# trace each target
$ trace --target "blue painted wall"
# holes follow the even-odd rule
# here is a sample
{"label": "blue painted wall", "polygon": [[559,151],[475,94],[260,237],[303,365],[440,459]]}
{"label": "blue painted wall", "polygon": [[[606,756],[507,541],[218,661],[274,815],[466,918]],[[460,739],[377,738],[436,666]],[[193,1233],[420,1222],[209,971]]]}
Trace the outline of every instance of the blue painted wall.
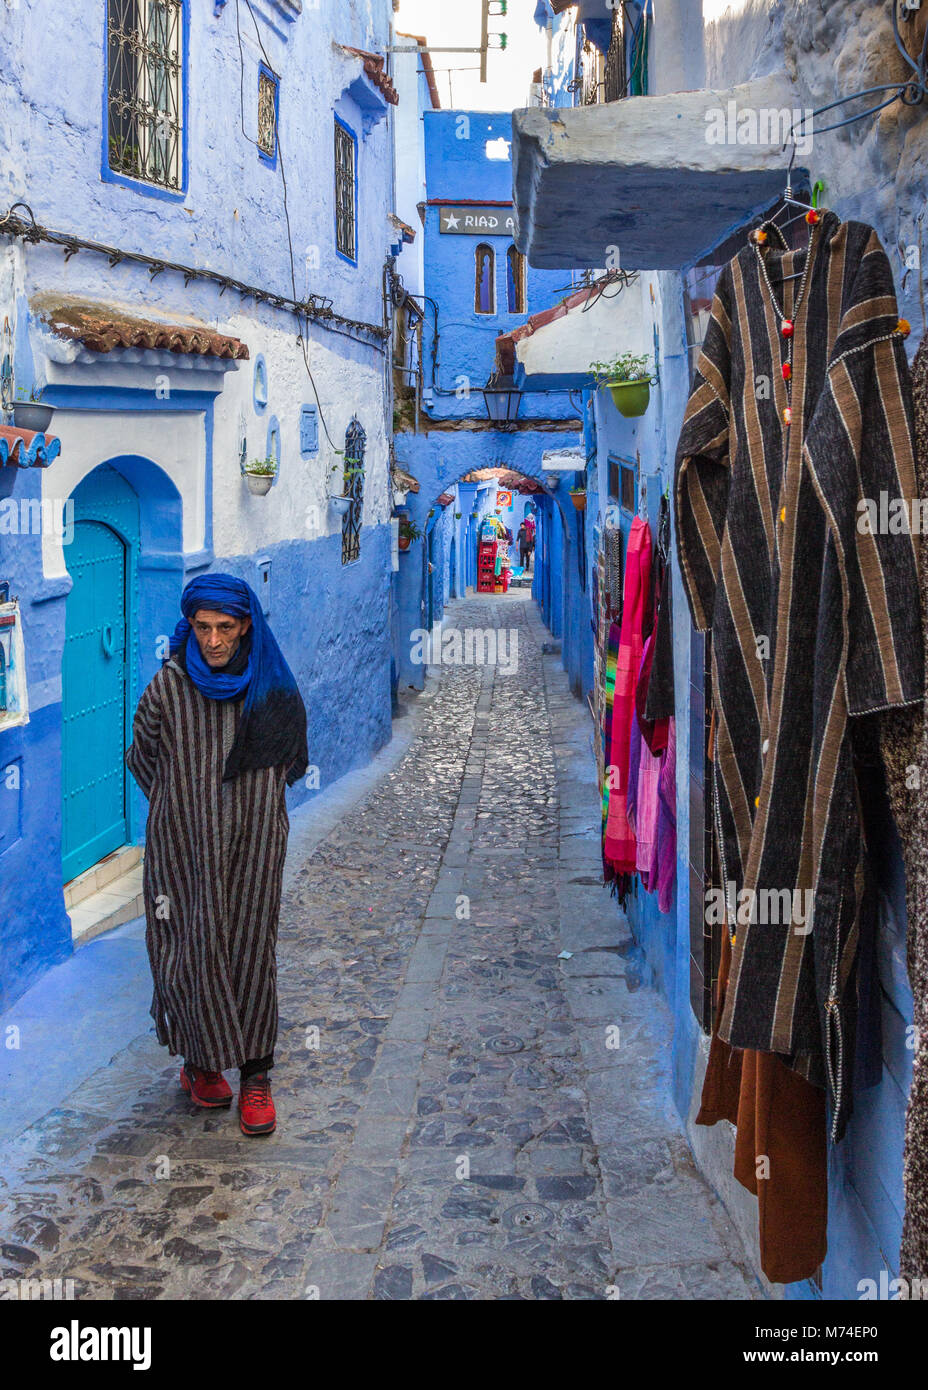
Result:
{"label": "blue painted wall", "polygon": [[[564,274],[526,269],[526,313],[510,314],[507,299],[507,254],[512,234],[469,236],[440,233],[440,206],[446,203],[508,204],[512,197],[511,159],[488,159],[486,144],[511,140],[511,114],[428,110],[424,114],[427,203],[424,236],[424,268],[427,311],[422,346],[424,416],[418,433],[398,433],[395,442],[398,461],[420,481],[420,493],[407,499],[409,514],[421,529],[437,497],[473,470],[491,467],[510,468],[539,480],[551,478],[541,470],[542,453],[575,444],[577,435],[569,424],[577,418],[581,401],[563,390],[524,396],[517,429],[466,429],[463,425],[469,418],[486,425],[487,413],[481,388],[496,367],[496,337],[524,323],[528,315],[553,306],[570,289]],[[422,553],[426,542],[419,541],[401,559],[396,588],[397,616],[395,659],[401,685],[421,686],[425,672],[409,663],[409,633],[423,625],[425,610]],[[453,531],[458,573],[472,587],[476,581],[476,529],[470,515],[476,498],[481,517],[488,506],[486,489],[469,493],[465,485],[438,539],[443,551],[440,568],[447,577]],[[475,248],[484,240],[495,250],[495,314],[475,313]],[[576,547],[579,537],[577,518],[563,488],[556,503]],[[547,587],[556,595],[554,605],[562,612],[561,536]],[[572,597],[572,639],[576,644],[581,627],[578,601]],[[428,427],[430,419],[462,421],[462,428],[437,430]],[[564,422],[565,429],[531,429],[531,422]],[[578,682],[582,659],[578,654],[574,664]],[[454,524],[455,510],[462,511],[461,521]],[[511,528],[516,535],[519,511]]]}
{"label": "blue painted wall", "polygon": [[[57,406],[62,453],[45,478],[45,494],[63,502],[75,484],[74,459],[89,452],[80,422],[94,412],[96,451],[88,466],[112,462],[139,494],[141,519],[137,659],[130,674],[136,695],[158,666],[157,640],[173,630],[184,580],[209,568],[231,570],[259,588],[259,563],[271,561],[271,621],[300,683],[310,716],[310,759],[322,787],[371,756],[390,736],[388,413],[385,363],[376,343],[355,341],[317,322],[303,325],[305,360],[293,314],[169,271],[150,277],[147,269],[82,251],[66,262],[59,248],[0,241],[0,324],[8,316],[15,336],[16,388],[47,384],[46,399]],[[394,237],[392,107],[343,45],[382,50],[391,42],[390,0],[358,6],[320,0],[298,13],[288,4],[265,0],[253,7],[187,2],[183,188],[176,196],[134,180],[110,178],[105,166],[105,4],[82,0],[66,12],[33,0],[21,0],[0,25],[0,152],[5,188],[1,210],[21,198],[44,226],[220,273],[286,296],[324,295],[344,317],[381,324],[383,267]],[[22,601],[31,713],[29,726],[0,734],[0,772],[16,763],[23,777],[16,794],[0,784],[0,1008],[15,1000],[42,971],[72,950],[61,873],[61,663],[69,576],[43,570],[41,535],[0,536],[0,575]],[[133,361],[116,352],[91,358],[49,343],[33,309],[36,297],[50,292],[183,322],[192,320],[247,342],[251,359],[225,371],[165,352]],[[361,558],[342,566],[340,528],[324,501],[355,408],[368,435]],[[334,122],[336,112],[358,135],[357,263],[338,257],[333,234]],[[264,159],[256,147],[258,70],[263,62],[280,77],[277,160]],[[239,436],[245,432],[249,459],[266,453],[273,422],[281,472],[267,499],[250,497],[239,474]],[[0,497],[39,497],[39,473],[0,469]],[[145,800],[130,786],[131,839],[144,837]],[[317,446],[300,435],[303,406],[318,411]],[[180,428],[193,447],[182,462],[165,463]],[[254,398],[254,365],[260,357],[266,366],[267,395]],[[289,792],[294,804],[314,794],[312,782]],[[67,83],[48,83],[53,71],[68,71]],[[126,448],[147,431],[150,448]]]}

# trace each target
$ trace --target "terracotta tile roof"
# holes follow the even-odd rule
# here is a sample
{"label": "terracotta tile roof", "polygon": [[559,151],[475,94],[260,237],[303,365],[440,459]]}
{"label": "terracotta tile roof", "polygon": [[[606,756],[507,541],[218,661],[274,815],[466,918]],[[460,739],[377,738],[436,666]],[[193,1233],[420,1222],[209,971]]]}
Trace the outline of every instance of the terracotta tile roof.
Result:
{"label": "terracotta tile roof", "polygon": [[454,494],[449,492],[443,492],[437,499],[437,504],[444,508],[451,504],[454,500]]}
{"label": "terracotta tile roof", "polygon": [[344,50],[362,59],[365,74],[374,85],[379,89],[386,100],[392,104],[397,104],[400,96],[385,69],[385,61],[384,57],[347,45],[343,45]]}
{"label": "terracotta tile roof", "polygon": [[513,470],[498,468],[485,468],[473,470],[464,477],[463,482],[476,482],[496,479],[500,487],[526,494],[540,493],[545,491],[544,486],[535,480]]}
{"label": "terracotta tile roof", "polygon": [[401,235],[404,242],[411,245],[415,240],[416,235],[416,231],[395,214],[390,212],[388,219],[394,227]]}
{"label": "terracotta tile roof", "polygon": [[591,284],[577,290],[553,307],[532,314],[522,326],[496,338],[497,355],[501,370],[507,374],[512,375],[515,369],[516,359],[516,344],[525,337],[530,336],[538,329],[566,315],[578,305],[587,301],[598,287],[609,280],[611,276],[605,276]]}
{"label": "terracotta tile roof", "polygon": [[0,426],[0,466],[13,465],[19,467],[46,467],[59,455],[61,448],[60,439],[37,432],[16,428],[12,426]]}
{"label": "terracotta tile roof", "polygon": [[39,296],[31,303],[35,313],[46,322],[56,336],[80,342],[91,351],[105,353],[121,348],[156,349],[181,354],[193,354],[245,361],[250,357],[247,345],[238,339],[217,332],[207,325],[176,323],[136,316],[110,305],[61,297]]}
{"label": "terracotta tile roof", "polygon": [[419,493],[420,487],[419,483],[411,474],[395,463],[392,470],[393,484],[397,490],[415,493]]}

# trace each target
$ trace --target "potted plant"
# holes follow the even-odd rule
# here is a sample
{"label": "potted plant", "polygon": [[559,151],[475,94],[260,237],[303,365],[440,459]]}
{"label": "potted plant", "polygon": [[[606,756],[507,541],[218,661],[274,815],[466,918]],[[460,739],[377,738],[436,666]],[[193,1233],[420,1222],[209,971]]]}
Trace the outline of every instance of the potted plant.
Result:
{"label": "potted plant", "polygon": [[455,520],[459,520],[463,517],[461,512],[457,512],[454,514]]}
{"label": "potted plant", "polygon": [[33,386],[27,398],[25,391],[21,389],[17,392],[18,398],[12,406],[16,428],[42,433],[46,431],[52,419],[55,406],[40,403],[44,389]]}
{"label": "potted plant", "polygon": [[610,361],[591,363],[590,369],[598,385],[607,387],[619,412],[628,418],[641,417],[646,411],[650,400],[651,370],[648,356],[623,353]]}
{"label": "potted plant", "polygon": [[569,489],[569,494],[572,502],[576,509],[581,512],[585,510],[587,496],[585,487],[576,486]]}
{"label": "potted plant", "polygon": [[[339,516],[343,516],[347,514],[354,498],[351,492],[330,493],[328,499],[330,504]],[[343,473],[345,488],[351,488],[354,478],[358,476],[363,476],[364,471],[363,467],[357,466],[357,460],[346,458]],[[338,463],[332,466],[332,473],[340,471]]]}
{"label": "potted plant", "polygon": [[244,472],[247,487],[252,494],[260,496],[266,495],[272,486],[278,470],[278,464],[276,458],[271,456],[261,459],[255,459],[246,465]]}
{"label": "potted plant", "polygon": [[398,544],[400,551],[407,551],[413,541],[421,538],[423,533],[409,517],[404,515],[399,518],[399,527]]}

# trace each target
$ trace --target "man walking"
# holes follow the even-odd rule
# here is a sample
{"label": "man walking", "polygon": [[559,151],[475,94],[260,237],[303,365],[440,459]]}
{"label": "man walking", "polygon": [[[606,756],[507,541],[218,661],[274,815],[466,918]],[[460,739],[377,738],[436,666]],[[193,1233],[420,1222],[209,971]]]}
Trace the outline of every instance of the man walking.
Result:
{"label": "man walking", "polygon": [[529,518],[525,517],[519,527],[518,536],[520,563],[524,568],[529,566],[534,547],[534,525],[529,523]]}
{"label": "man walking", "polygon": [[179,1081],[196,1105],[228,1108],[233,1094],[221,1072],[240,1067],[239,1118],[244,1134],[269,1134],[277,1125],[269,1078],[277,1032],[276,943],[283,870],[289,826],[284,789],[305,774],[308,762],[305,708],[295,681],[249,584],[228,574],[209,574],[190,581],[181,596],[182,617],[170,642],[170,657],[142,693],[125,762],[150,803],[143,877],[147,925],[146,938],[154,984],[152,1012],[159,1041],[184,1059]]}

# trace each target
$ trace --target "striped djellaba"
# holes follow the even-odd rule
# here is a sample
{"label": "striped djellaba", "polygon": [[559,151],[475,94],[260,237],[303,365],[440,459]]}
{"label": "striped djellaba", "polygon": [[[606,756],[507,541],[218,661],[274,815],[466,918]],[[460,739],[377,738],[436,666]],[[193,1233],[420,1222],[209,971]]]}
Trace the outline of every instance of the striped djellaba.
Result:
{"label": "striped djellaba", "polygon": [[[923,652],[918,581],[918,536],[909,529],[873,534],[861,520],[861,500],[911,503],[916,491],[910,382],[889,261],[872,228],[825,212],[799,251],[773,247],[776,229],[741,250],[720,275],[677,452],[675,506],[680,564],[695,627],[712,633],[712,694],[718,726],[712,811],[725,884],[733,884],[739,917],[731,921],[732,965],[718,1036],[733,1047],[777,1054],[831,1096],[833,1140],[841,1136],[849,1112],[857,1008],[857,961],[867,860],[853,758],[862,716],[923,700]],[[811,922],[802,911],[783,922],[786,889],[792,903],[811,904]],[[792,337],[791,372],[783,373]]]}
{"label": "striped djellaba", "polygon": [[203,695],[173,659],[157,673],[140,698],[126,763],[149,802],[143,881],[147,925],[146,938],[154,984],[152,1012],[159,1042],[201,1069],[222,1071],[273,1054],[277,1030],[276,943],[283,870],[289,827],[285,798],[286,767],[251,769],[223,783],[223,773],[244,702],[210,700]]}

